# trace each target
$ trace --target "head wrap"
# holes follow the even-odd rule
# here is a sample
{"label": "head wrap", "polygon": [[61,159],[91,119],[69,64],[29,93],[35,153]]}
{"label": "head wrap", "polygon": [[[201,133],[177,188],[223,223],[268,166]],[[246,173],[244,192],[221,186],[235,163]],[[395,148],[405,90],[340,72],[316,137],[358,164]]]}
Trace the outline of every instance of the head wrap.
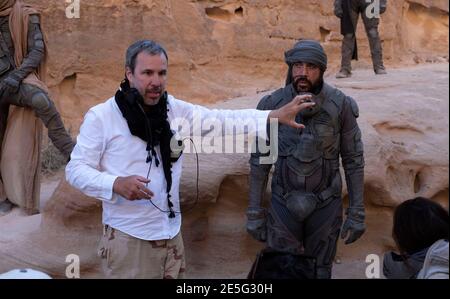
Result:
{"label": "head wrap", "polygon": [[289,68],[286,83],[286,85],[292,83],[292,68],[294,63],[301,62],[309,63],[317,65],[324,73],[327,67],[327,56],[323,48],[319,42],[312,40],[302,40],[297,42],[292,49],[285,52],[285,62],[288,64]]}

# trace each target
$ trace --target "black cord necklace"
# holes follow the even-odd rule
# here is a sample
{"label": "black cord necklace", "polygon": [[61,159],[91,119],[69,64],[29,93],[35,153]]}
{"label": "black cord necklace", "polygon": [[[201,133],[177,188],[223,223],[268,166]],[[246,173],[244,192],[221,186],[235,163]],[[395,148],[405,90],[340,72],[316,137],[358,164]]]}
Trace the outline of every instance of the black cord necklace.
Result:
{"label": "black cord necklace", "polygon": [[[169,208],[169,210],[164,210],[159,207],[150,199],[149,202],[158,210],[162,213],[166,213],[169,214],[169,218],[174,218],[175,214],[179,214],[186,213],[192,210],[197,204],[199,200],[199,159],[197,150],[195,144],[192,139],[193,138],[186,138],[182,140],[183,142],[186,140],[190,140],[194,148],[195,153],[196,157],[196,199],[193,206],[183,212],[179,211],[174,211],[173,209],[173,205],[168,204]],[[152,160],[150,151],[148,151],[148,154],[147,163],[150,163],[146,178],[149,179],[149,177],[152,165]],[[158,162],[156,152],[155,154],[156,162],[157,160]],[[148,188],[148,183],[146,183],[146,187]]]}

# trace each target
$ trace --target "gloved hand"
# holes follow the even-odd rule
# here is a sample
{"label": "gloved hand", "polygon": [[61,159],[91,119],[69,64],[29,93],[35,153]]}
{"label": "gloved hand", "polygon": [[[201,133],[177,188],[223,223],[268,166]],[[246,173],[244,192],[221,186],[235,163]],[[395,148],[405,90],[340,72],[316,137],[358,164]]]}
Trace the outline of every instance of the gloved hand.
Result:
{"label": "gloved hand", "polygon": [[0,88],[4,94],[13,95],[11,94],[15,94],[19,91],[20,83],[21,85],[21,80],[15,76],[13,75],[15,74],[11,73],[0,83]]}
{"label": "gloved hand", "polygon": [[267,239],[266,213],[264,208],[249,208],[247,211],[247,226],[246,224],[247,231],[253,238],[264,243]]}
{"label": "gloved hand", "polygon": [[346,213],[347,217],[342,228],[341,235],[341,239],[346,239],[345,244],[349,244],[354,242],[362,236],[365,231],[366,227],[364,222],[365,216],[364,208],[349,208]]}

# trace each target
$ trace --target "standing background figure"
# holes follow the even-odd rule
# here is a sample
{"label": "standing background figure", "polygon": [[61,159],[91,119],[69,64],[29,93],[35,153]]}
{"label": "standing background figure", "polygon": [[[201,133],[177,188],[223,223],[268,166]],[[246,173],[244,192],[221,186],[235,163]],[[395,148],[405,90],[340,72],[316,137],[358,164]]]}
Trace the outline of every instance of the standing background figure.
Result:
{"label": "standing background figure", "polygon": [[0,161],[0,214],[8,213],[14,204],[23,208],[30,214],[37,213],[39,206],[39,191],[40,187],[39,172],[42,126],[39,118],[48,129],[48,135],[55,146],[68,160],[74,145],[73,141],[65,129],[60,116],[48,94],[48,90],[43,80],[46,54],[45,41],[41,27],[39,14],[35,9],[19,0],[0,0],[0,142],[1,146]]}
{"label": "standing background figure", "polygon": [[383,62],[381,41],[379,35],[378,28],[380,20],[380,16],[376,14],[377,10],[371,12],[371,8],[375,4],[379,3],[379,13],[382,14],[386,11],[387,5],[387,0],[335,0],[334,5],[334,12],[337,17],[341,19],[341,34],[344,36],[342,44],[342,56],[341,69],[335,78],[347,78],[351,76],[351,59],[357,60],[358,56],[357,51],[356,32],[359,15],[361,14],[369,42],[373,64],[374,72],[379,75],[386,74],[386,71]]}

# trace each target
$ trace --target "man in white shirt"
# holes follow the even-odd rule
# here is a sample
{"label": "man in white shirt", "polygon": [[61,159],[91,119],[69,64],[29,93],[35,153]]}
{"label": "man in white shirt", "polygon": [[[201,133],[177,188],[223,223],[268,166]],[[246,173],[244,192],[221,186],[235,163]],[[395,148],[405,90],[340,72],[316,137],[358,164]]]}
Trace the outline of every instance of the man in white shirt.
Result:
{"label": "man in white shirt", "polygon": [[310,107],[314,104],[307,102],[308,96],[297,97],[290,103],[280,109],[271,111],[245,110],[212,110],[176,99],[166,92],[168,57],[163,47],[151,40],[142,40],[135,43],[128,48],[126,55],[126,78],[114,97],[90,109],[85,116],[71,159],[66,168],[66,178],[70,184],[89,196],[102,200],[104,232],[100,242],[99,251],[105,276],[109,278],[182,278],[185,270],[184,248],[180,231],[181,221],[179,190],[182,166],[182,155],[171,146],[174,132],[179,133],[174,121],[182,119],[191,125],[199,115],[201,120],[213,118],[223,123],[226,119],[243,119],[264,120],[264,125],[259,128],[260,136],[266,136],[266,124],[269,119],[277,119],[281,123],[300,128],[305,127],[295,122],[295,117],[299,111]]}

